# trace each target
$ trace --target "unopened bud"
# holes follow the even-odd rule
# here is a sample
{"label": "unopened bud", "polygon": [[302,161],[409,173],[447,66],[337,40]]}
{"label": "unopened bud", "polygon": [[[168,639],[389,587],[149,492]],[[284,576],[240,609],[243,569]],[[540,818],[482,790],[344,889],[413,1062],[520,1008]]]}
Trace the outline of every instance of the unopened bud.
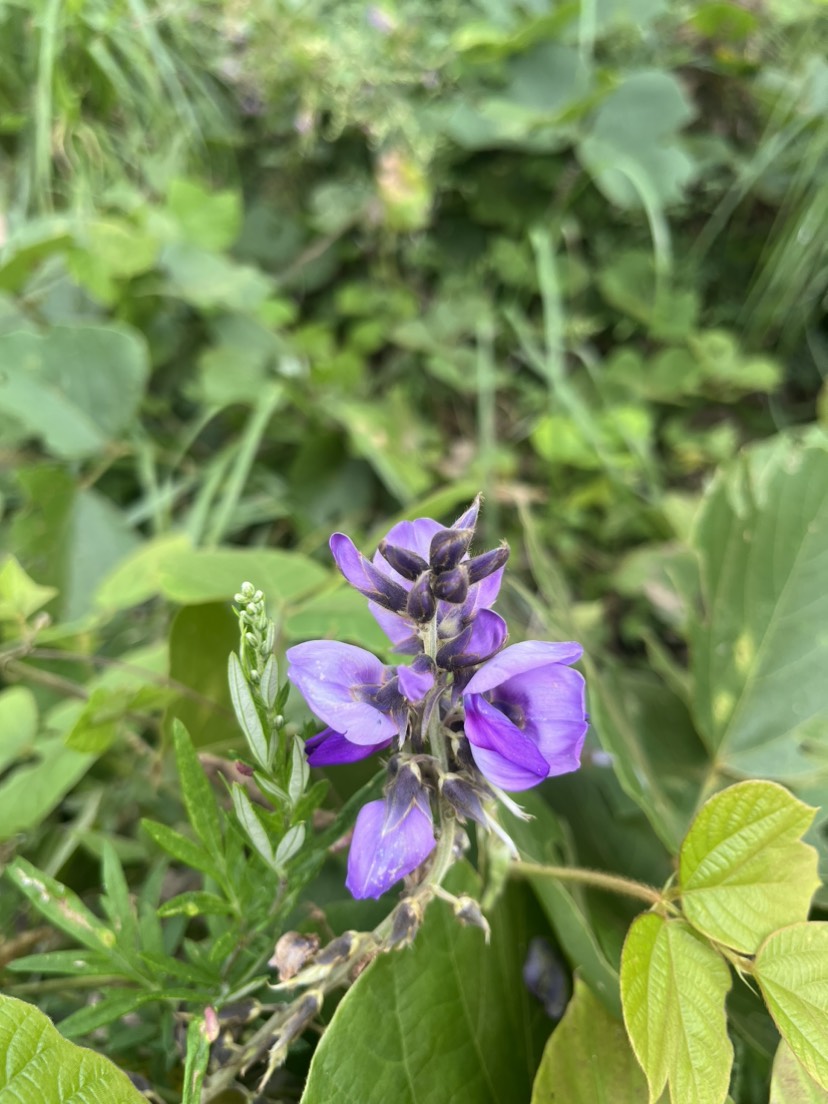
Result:
{"label": "unopened bud", "polygon": [[509,559],[510,551],[509,546],[504,542],[498,548],[474,557],[465,565],[467,569],[470,583],[476,583],[492,574],[504,566]]}
{"label": "unopened bud", "polygon": [[202,1033],[207,1042],[212,1044],[218,1038],[220,1029],[219,1021],[214,1008],[208,1005],[204,1010],[204,1016],[201,1028]]}
{"label": "unopened bud", "polygon": [[254,773],[254,769],[242,761],[236,759],[234,766],[237,773],[245,777],[252,777]]}
{"label": "unopened bud", "polygon": [[391,933],[388,942],[389,947],[401,947],[409,945],[415,937],[423,919],[423,909],[417,898],[407,897],[394,910]]}
{"label": "unopened bud", "polygon": [[453,907],[456,918],[465,926],[474,926],[479,928],[484,932],[485,942],[489,942],[491,934],[491,929],[477,901],[466,895],[462,895],[455,899]]}
{"label": "unopened bud", "polygon": [[393,776],[385,791],[386,815],[383,832],[392,832],[396,830],[411,810],[414,803],[421,795],[424,797],[421,773],[416,762],[411,761],[401,762],[397,761]]}
{"label": "unopened bud", "polygon": [[413,585],[408,595],[407,606],[407,615],[416,622],[425,623],[431,621],[435,614],[437,606],[436,599],[431,589],[431,578],[429,572],[424,572]]}
{"label": "unopened bud", "polygon": [[314,934],[306,935],[296,932],[287,932],[281,936],[276,944],[274,953],[267,964],[277,969],[280,981],[285,981],[294,977],[317,951],[319,947],[319,937]]}
{"label": "unopened bud", "polygon": [[332,966],[345,961],[349,956],[355,944],[357,933],[353,931],[347,931],[330,942],[315,956],[315,963],[320,966]]}
{"label": "unopened bud", "polygon": [[449,774],[442,777],[440,781],[440,790],[442,794],[463,820],[470,819],[481,825],[487,825],[487,818],[481,802],[481,796],[476,787],[455,774]]}
{"label": "unopened bud", "polygon": [[437,532],[431,540],[429,555],[429,562],[432,569],[439,574],[457,567],[467,552],[474,534],[472,529],[465,529],[444,529]]}
{"label": "unopened bud", "polygon": [[432,580],[432,588],[436,598],[455,604],[462,604],[467,597],[469,586],[469,577],[466,565],[461,565],[441,574],[434,576]]}
{"label": "unopened bud", "polygon": [[390,544],[385,539],[378,545],[378,551],[394,570],[410,581],[416,580],[422,573],[428,569],[428,565],[424,559],[413,551]]}

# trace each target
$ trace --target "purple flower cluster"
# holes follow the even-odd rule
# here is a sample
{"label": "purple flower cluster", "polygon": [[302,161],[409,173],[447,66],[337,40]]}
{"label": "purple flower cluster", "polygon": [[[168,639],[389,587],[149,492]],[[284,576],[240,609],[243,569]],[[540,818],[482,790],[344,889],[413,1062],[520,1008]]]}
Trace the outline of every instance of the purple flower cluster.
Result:
{"label": "purple flower cluster", "polygon": [[345,534],[333,534],[329,544],[344,578],[369,600],[369,608],[398,653],[415,657],[411,663],[387,666],[362,648],[333,641],[312,641],[288,649],[288,677],[327,727],[307,742],[309,764],[321,766],[351,762],[393,747],[384,798],[365,805],[357,818],[349,857],[347,885],[354,897],[377,897],[426,860],[436,845],[432,808],[437,808],[443,831],[448,821],[472,819],[486,829],[496,825],[487,808],[501,791],[521,791],[547,778],[577,769],[587,726],[583,677],[569,666],[583,654],[579,644],[530,641],[505,647],[508,627],[493,609],[509,552],[507,545],[471,556],[480,498],[448,529],[428,517],[396,524],[369,561]]}

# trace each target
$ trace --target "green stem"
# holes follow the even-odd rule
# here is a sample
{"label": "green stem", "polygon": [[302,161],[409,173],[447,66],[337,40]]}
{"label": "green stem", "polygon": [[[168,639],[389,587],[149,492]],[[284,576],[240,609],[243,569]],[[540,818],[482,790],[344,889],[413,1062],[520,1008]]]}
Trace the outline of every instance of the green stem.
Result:
{"label": "green stem", "polygon": [[671,907],[659,890],[646,884],[620,876],[582,868],[556,866],[519,861],[511,864],[509,868],[510,872],[518,876],[535,877],[549,877],[557,880],[578,882],[599,889],[639,899],[651,905],[659,905]]}

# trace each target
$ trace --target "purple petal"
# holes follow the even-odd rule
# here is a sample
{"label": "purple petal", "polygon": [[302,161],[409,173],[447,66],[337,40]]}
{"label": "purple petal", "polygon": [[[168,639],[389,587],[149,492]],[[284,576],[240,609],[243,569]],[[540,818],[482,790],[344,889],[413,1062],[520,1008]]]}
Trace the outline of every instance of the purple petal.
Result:
{"label": "purple petal", "polygon": [[383,631],[395,647],[401,645],[412,637],[412,626],[410,622],[402,617],[384,609],[373,602],[369,602],[368,606],[369,610]]}
{"label": "purple petal", "polygon": [[328,727],[318,734],[308,739],[305,744],[308,764],[313,767],[320,767],[338,765],[359,761],[390,746],[391,741],[375,745],[361,745],[353,743],[341,734]]}
{"label": "purple petal", "polygon": [[421,671],[415,661],[414,665],[401,665],[396,668],[397,672],[399,687],[405,698],[412,704],[420,702],[434,685],[434,673],[426,666]]}
{"label": "purple petal", "polygon": [[359,592],[389,608],[404,609],[407,590],[360,553],[347,535],[335,532],[330,538],[329,545],[333,556],[343,576]]}
{"label": "purple petal", "polygon": [[394,525],[386,535],[385,540],[392,544],[405,548],[416,553],[423,559],[428,561],[431,541],[435,534],[443,528],[438,522],[430,518],[418,518],[420,519],[402,521]]}
{"label": "purple petal", "polygon": [[585,709],[585,683],[580,673],[562,664],[556,663],[508,679],[491,693],[496,703],[501,699],[518,705],[524,717],[523,732],[534,742],[549,765],[551,776],[576,770],[580,764],[580,755],[588,725]]}
{"label": "purple petal", "polygon": [[555,664],[569,664],[579,659],[583,652],[582,646],[574,642],[555,643],[543,641],[527,641],[512,645],[487,662],[472,678],[466,688],[466,693],[480,694],[493,689],[514,676],[525,674],[538,668]]}
{"label": "purple petal", "polygon": [[483,776],[493,784],[508,792],[517,792],[531,788],[539,784],[543,779],[531,771],[510,761],[494,751],[477,747],[471,744],[471,752],[476,765]]}
{"label": "purple petal", "polygon": [[435,841],[431,814],[418,801],[395,829],[384,832],[387,810],[385,801],[379,800],[366,804],[361,810],[356,821],[348,861],[347,887],[355,898],[378,898],[396,882],[419,866],[434,849]]}
{"label": "purple petal", "polygon": [[479,582],[471,585],[469,589],[469,593],[463,605],[463,614],[467,619],[473,616],[478,610],[490,608],[496,600],[500,589],[505,568],[500,568]]}
{"label": "purple petal", "polygon": [[[509,719],[480,695],[464,696],[465,715],[465,732],[471,746],[472,754],[480,766],[476,752],[480,750],[496,755],[498,761],[502,763],[502,769],[516,772],[518,776],[527,780],[521,789],[536,784],[548,775],[549,769],[547,762],[532,741]],[[496,781],[494,776],[484,770],[485,775]],[[484,756],[487,761],[492,757]]]}
{"label": "purple petal", "polygon": [[380,687],[386,676],[386,668],[374,655],[358,647],[333,641],[312,641],[287,649],[288,678],[301,692],[312,710],[319,718],[353,743],[374,746],[389,740],[398,734],[398,725],[369,702],[359,700],[358,695],[365,687]]}

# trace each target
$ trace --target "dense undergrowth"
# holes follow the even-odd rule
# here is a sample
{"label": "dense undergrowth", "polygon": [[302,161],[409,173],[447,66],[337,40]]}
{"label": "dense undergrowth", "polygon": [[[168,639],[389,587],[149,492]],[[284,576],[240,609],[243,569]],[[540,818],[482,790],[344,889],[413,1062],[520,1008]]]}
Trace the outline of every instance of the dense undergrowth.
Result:
{"label": "dense undergrowth", "polygon": [[[825,681],[828,508],[825,297],[828,266],[828,29],[821,3],[490,0],[283,3],[0,0],[0,487],[5,558],[0,565],[0,847],[11,872],[0,893],[2,992],[35,1004],[162,1100],[199,1099],[186,1079],[207,1066],[203,1009],[216,1009],[208,1099],[248,1100],[265,1066],[232,1064],[283,997],[267,987],[275,939],[291,926],[326,939],[380,922],[383,907],[346,899],[338,849],[373,767],[363,763],[328,772],[321,787],[288,758],[269,784],[297,788],[283,821],[227,795],[249,755],[227,683],[227,655],[240,646],[232,599],[246,579],[266,594],[276,656],[309,637],[331,637],[387,655],[388,641],[333,569],[326,540],[343,529],[368,553],[396,519],[430,516],[450,523],[481,490],[480,549],[509,540],[512,572],[498,599],[514,637],[581,641],[592,725],[581,771],[549,781],[524,803],[536,819],[513,826],[524,859],[593,867],[660,886],[670,878],[694,812],[727,784],[753,778],[779,782],[819,812],[807,836],[828,871],[828,692]],[[480,1023],[489,1071],[469,1065],[465,1102],[528,1099],[543,1048],[578,969],[571,1047],[548,1048],[534,1092],[538,1101],[584,1042],[574,1015],[600,1017],[630,1104],[647,1097],[617,1017],[621,944],[636,907],[589,890],[501,882],[495,860],[479,863],[497,962],[474,991],[451,992],[435,1031],[464,1048],[452,999]],[[458,928],[437,906],[411,951],[379,960],[365,976],[374,1002],[398,982],[439,1006],[441,980],[428,959],[476,964],[479,932]],[[754,990],[741,986],[728,999],[735,1104],[767,1101],[778,1035]],[[402,1089],[398,1067],[359,1076],[332,1027],[302,1099],[333,1100],[337,1075],[353,1081],[354,1100],[442,1100],[439,1060]],[[318,1033],[302,1032],[260,1100],[300,1098]],[[310,717],[297,695],[267,703],[274,732],[300,733]],[[799,1067],[786,1049],[778,1051],[773,1104],[825,1098],[784,1095]],[[530,941],[542,959],[541,1002],[518,982]],[[304,826],[280,855],[250,842],[256,824],[275,841]],[[459,869],[455,892],[479,893],[475,874]],[[411,1007],[395,1008],[402,1032],[416,1030]],[[369,1031],[368,1012],[356,1007],[353,1031]],[[824,917],[828,896],[818,889],[813,919]]]}

